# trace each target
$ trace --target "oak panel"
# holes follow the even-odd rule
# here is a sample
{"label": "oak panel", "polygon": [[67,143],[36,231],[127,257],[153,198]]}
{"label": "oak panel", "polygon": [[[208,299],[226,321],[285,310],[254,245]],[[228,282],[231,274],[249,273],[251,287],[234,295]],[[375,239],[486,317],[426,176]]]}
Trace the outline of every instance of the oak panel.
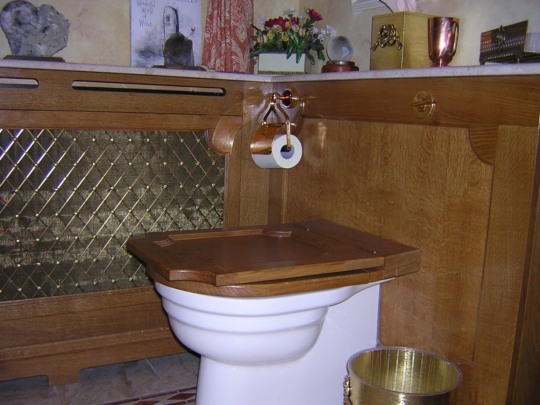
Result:
{"label": "oak panel", "polygon": [[213,129],[219,124],[221,117],[217,116],[158,114],[105,113],[93,112],[34,111],[0,110],[0,123],[3,128],[47,129],[100,130],[142,130],[155,131],[164,130],[187,131],[203,131],[209,129]]}
{"label": "oak panel", "polygon": [[273,91],[271,83],[250,83],[245,85],[244,114],[244,122],[235,139],[233,149],[229,155],[229,163],[227,177],[229,204],[225,207],[227,221],[225,226],[243,226],[267,224],[269,204],[268,198],[270,177],[270,170],[259,168],[254,162],[250,153],[250,145],[251,139],[256,131],[261,125],[268,106],[268,95]]}
{"label": "oak panel", "polygon": [[12,352],[10,356],[1,360],[0,375],[0,380],[23,378],[39,375],[47,375],[49,385],[62,385],[77,382],[78,378],[78,372],[82,369],[143,359],[180,353],[187,351],[174,338],[169,328],[162,328],[102,336],[97,339],[80,339],[73,341],[58,340],[57,342],[45,345],[38,345],[19,351]]}
{"label": "oak panel", "polygon": [[[538,193],[534,198],[536,202],[534,209],[534,235],[531,239],[530,259],[527,256],[528,272],[523,280],[524,298],[521,303],[519,311],[518,328],[519,336],[515,343],[515,353],[518,358],[515,371],[511,376],[511,382],[512,404],[533,404],[540,396],[540,368],[537,361],[540,357],[540,238],[538,232],[540,223]],[[536,183],[538,183],[538,167],[536,168]]]}
{"label": "oak panel", "polygon": [[535,168],[537,156],[537,128],[530,128],[503,126],[499,130],[492,196],[489,233],[487,241],[486,256],[478,324],[478,336],[475,349],[475,361],[478,392],[478,402],[482,404],[504,404],[511,393],[508,389],[510,373],[514,359],[514,348],[518,323],[524,276],[528,273],[527,254],[533,196],[535,192]]}
{"label": "oak panel", "polygon": [[0,381],[39,375],[48,375],[50,385],[76,382],[79,369],[184,352],[185,348],[178,343],[169,327],[167,317],[161,307],[161,300],[152,286],[132,289],[5,302],[0,304],[0,357]]}
{"label": "oak panel", "polygon": [[305,148],[303,161],[288,173],[286,221],[294,221],[320,217],[421,249],[422,258],[420,271],[384,284],[382,293],[380,337],[382,344],[415,347],[440,354],[451,360],[473,361],[478,308],[481,289],[493,173],[492,167],[481,162],[471,148],[466,129],[342,121],[328,121],[310,120],[301,135]]}
{"label": "oak panel", "polygon": [[383,267],[386,277],[393,277],[411,271],[420,262],[420,250],[326,221],[314,220],[304,222],[275,225],[242,227],[225,229],[160,232],[150,233],[145,237],[128,240],[126,248],[169,282],[191,281],[217,287],[235,286],[240,290],[244,284],[248,290],[255,283],[276,283],[288,280],[305,279]]}
{"label": "oak panel", "polygon": [[[0,68],[0,78],[30,78],[39,81],[39,86],[34,89],[0,87],[0,109],[58,111],[87,111],[201,115],[242,115],[243,82],[150,75],[136,75],[112,73],[101,73],[61,70],[50,71],[37,69]],[[145,92],[129,91],[125,92],[109,91],[75,90],[71,87],[74,81],[135,84],[165,86],[179,86],[213,88],[224,88],[225,96],[210,96],[175,94],[170,94],[157,91],[153,92]]]}
{"label": "oak panel", "polygon": [[[346,272],[331,276],[325,275],[306,277],[300,277],[274,282],[266,282],[217,287],[210,284],[191,281],[169,281],[158,272],[148,266],[147,271],[154,281],[168,286],[191,292],[208,295],[230,297],[263,297],[306,292],[364,284],[381,281],[389,277],[384,275],[384,268],[375,268]],[[410,272],[418,271],[418,263],[412,263]]]}
{"label": "oak panel", "polygon": [[[333,81],[319,80],[311,82],[283,83],[276,84],[276,91],[281,91],[286,88],[291,88],[306,100],[303,116],[337,119],[461,127],[468,128],[475,125],[487,126],[508,125],[538,126],[538,106],[540,102],[540,95],[537,90],[538,76],[524,76],[476,77],[448,77],[393,79],[377,79],[346,81]],[[412,110],[413,99],[419,91],[428,91],[437,102],[433,114],[425,119],[418,118]]]}

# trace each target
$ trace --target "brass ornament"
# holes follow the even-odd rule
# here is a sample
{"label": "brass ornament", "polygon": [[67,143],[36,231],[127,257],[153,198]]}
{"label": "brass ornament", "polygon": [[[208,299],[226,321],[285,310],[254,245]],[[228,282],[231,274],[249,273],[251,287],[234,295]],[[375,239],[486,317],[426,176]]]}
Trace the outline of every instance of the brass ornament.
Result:
{"label": "brass ornament", "polygon": [[506,35],[505,28],[501,25],[499,29],[495,38],[495,42],[498,53],[502,50],[506,42]]}
{"label": "brass ornament", "polygon": [[351,394],[351,386],[350,379],[349,375],[346,375],[346,376],[343,383],[344,394],[344,398],[343,405],[352,405],[350,398]]}
{"label": "brass ornament", "polygon": [[374,52],[378,47],[383,48],[387,46],[394,46],[396,43],[399,50],[403,48],[401,41],[396,28],[394,24],[390,24],[386,25],[382,25],[378,32],[378,36],[375,42],[371,48]]}
{"label": "brass ornament", "polygon": [[430,93],[426,91],[422,91],[417,93],[413,100],[412,106],[415,113],[418,117],[422,119],[426,118],[431,115],[434,109],[437,102],[430,94]]}

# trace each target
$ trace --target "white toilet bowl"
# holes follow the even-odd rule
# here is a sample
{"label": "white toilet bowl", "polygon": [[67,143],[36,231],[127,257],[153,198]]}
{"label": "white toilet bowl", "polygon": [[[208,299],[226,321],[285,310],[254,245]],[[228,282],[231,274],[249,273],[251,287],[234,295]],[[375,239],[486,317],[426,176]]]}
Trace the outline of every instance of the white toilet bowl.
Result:
{"label": "white toilet bowl", "polygon": [[377,346],[379,303],[379,282],[333,289],[269,297],[235,298],[197,294],[169,287],[156,282],[156,288],[163,299],[163,305],[175,334],[184,345],[201,355],[196,405],[296,405],[301,404],[326,405],[343,403],[342,384],[346,371],[346,361],[354,352]]}

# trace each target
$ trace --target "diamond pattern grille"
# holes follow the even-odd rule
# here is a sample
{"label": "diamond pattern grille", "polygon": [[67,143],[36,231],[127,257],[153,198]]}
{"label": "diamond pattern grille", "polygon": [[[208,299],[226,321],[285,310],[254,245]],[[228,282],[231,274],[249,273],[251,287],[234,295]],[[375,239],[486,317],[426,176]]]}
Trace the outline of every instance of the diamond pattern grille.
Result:
{"label": "diamond pattern grille", "polygon": [[150,285],[143,264],[126,252],[125,243],[128,238],[141,236],[147,233],[183,229],[204,229],[222,226],[225,160],[207,148],[203,133],[162,131],[135,132],[129,131],[0,130],[0,301],[101,291]]}

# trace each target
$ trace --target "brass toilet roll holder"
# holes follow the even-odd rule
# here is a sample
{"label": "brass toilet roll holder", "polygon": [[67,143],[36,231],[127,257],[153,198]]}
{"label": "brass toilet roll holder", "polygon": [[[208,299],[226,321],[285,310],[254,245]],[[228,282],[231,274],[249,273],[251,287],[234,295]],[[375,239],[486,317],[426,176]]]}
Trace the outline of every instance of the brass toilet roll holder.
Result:
{"label": "brass toilet roll holder", "polygon": [[[290,108],[294,107],[300,99],[289,90],[285,90],[282,94],[273,92],[269,96],[270,101],[267,111],[263,117],[262,124],[253,135],[250,145],[250,150],[251,154],[271,154],[272,150],[272,144],[275,137],[284,124],[286,128],[286,137],[287,143],[284,148],[287,152],[291,150],[291,124],[289,116],[286,112],[283,107]],[[268,119],[271,113],[278,119],[278,123],[269,123]],[[282,116],[285,122],[279,122],[279,116],[278,111]]]}

